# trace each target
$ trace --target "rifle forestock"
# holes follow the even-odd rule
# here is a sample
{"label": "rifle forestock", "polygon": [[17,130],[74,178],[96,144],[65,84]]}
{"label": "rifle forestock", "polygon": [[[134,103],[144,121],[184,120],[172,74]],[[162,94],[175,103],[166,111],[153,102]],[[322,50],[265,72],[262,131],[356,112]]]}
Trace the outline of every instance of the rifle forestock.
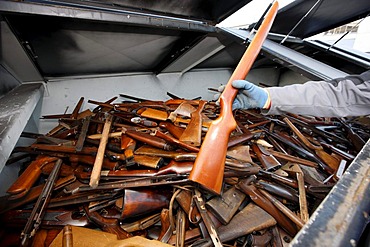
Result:
{"label": "rifle forestock", "polygon": [[241,79],[245,79],[254,62],[258,55],[264,41],[271,27],[278,9],[278,3],[275,1],[247,49],[229,80],[223,92],[220,97],[221,112],[219,116],[211,125],[201,146],[200,150],[189,177],[190,180],[198,183],[207,189],[217,194],[220,194],[221,190],[228,141],[230,134],[236,127],[236,122],[232,114],[232,104],[236,95],[238,90],[232,87],[231,83],[235,80]]}

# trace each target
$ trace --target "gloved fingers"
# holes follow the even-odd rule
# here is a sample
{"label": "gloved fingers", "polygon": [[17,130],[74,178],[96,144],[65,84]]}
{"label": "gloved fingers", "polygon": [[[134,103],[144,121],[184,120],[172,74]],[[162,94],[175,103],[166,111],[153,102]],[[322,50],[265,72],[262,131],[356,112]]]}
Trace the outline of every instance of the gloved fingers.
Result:
{"label": "gloved fingers", "polygon": [[254,84],[249,82],[245,80],[236,80],[232,82],[232,86],[235,88],[239,89],[250,90],[254,87],[256,86]]}
{"label": "gloved fingers", "polygon": [[236,97],[233,102],[232,105],[232,110],[238,109],[242,109],[243,107],[243,101],[241,101],[240,96],[236,96]]}
{"label": "gloved fingers", "polygon": [[235,101],[234,101],[232,105],[232,110],[241,109],[242,109],[242,107],[240,103],[241,102]]}

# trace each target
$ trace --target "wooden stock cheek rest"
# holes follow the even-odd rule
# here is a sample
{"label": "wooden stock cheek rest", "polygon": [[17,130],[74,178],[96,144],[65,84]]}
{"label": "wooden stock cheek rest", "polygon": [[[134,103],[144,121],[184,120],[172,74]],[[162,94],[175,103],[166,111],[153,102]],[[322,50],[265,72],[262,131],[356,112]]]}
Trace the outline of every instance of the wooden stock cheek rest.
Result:
{"label": "wooden stock cheek rest", "polygon": [[211,125],[201,146],[200,151],[195,161],[194,166],[190,174],[189,179],[200,184],[205,188],[219,195],[221,191],[228,141],[230,134],[236,127],[236,123],[232,113],[232,104],[236,95],[238,90],[232,87],[231,83],[235,80],[241,79],[245,79],[255,60],[270,29],[278,9],[278,3],[275,1],[247,49],[229,80],[220,98],[221,113],[217,119],[211,123]]}

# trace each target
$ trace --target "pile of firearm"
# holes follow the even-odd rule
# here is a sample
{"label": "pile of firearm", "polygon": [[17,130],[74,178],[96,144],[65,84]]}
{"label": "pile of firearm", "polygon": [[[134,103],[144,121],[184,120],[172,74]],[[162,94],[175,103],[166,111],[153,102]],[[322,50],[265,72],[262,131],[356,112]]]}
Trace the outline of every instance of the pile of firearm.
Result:
{"label": "pile of firearm", "polygon": [[[85,98],[79,101],[71,114],[49,115],[43,119],[58,119],[57,126],[44,135],[23,132],[21,137],[35,139],[30,146],[16,147],[7,165],[11,166],[15,162],[24,164],[19,177],[7,191],[7,195],[1,198],[0,211],[1,230],[0,237],[3,246],[39,246],[35,242],[48,246],[56,237],[58,233],[63,232],[63,246],[72,246],[76,227],[96,229],[116,235],[118,240],[128,240],[136,236],[155,241],[160,245],[194,246],[285,246],[308,221],[310,216],[343,174],[369,137],[369,132],[359,119],[317,118],[294,115],[274,116],[265,116],[254,110],[237,110],[232,113],[237,125],[228,139],[221,193],[215,193],[189,179],[189,175],[208,129],[220,113],[220,107],[214,102],[209,102],[198,99],[187,100],[174,97],[166,101],[153,101],[122,95],[130,100],[115,104],[116,97],[105,102],[87,101],[93,110],[81,110]],[[203,171],[205,179],[214,180],[213,171]],[[217,141],[210,146],[201,148],[213,148],[217,146]]]}

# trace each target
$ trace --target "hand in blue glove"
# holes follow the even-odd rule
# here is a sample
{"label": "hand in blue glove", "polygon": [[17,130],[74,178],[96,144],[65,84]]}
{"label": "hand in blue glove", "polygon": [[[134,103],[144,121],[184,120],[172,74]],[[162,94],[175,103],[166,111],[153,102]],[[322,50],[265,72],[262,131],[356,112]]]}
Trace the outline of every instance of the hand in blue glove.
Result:
{"label": "hand in blue glove", "polygon": [[239,91],[232,105],[233,109],[240,109],[263,108],[267,108],[269,105],[270,101],[268,91],[249,82],[244,80],[236,80],[232,82],[232,86],[235,88],[239,89]]}
{"label": "hand in blue glove", "polygon": [[[233,103],[232,108],[233,110],[238,109],[264,108],[263,109],[269,108],[270,104],[270,100],[269,96],[268,91],[249,82],[244,80],[236,80],[231,83],[233,87],[239,90],[239,91]],[[222,92],[226,86],[220,86],[218,91]]]}

